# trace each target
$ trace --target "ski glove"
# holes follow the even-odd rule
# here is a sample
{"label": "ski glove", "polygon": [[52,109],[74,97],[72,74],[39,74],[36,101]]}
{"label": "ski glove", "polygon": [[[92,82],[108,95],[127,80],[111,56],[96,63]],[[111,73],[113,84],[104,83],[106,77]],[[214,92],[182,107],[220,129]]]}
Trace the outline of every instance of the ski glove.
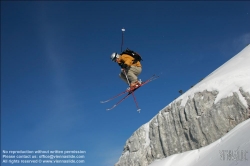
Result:
{"label": "ski glove", "polygon": [[123,63],[119,63],[119,66],[124,69],[127,69],[129,66],[127,64]]}

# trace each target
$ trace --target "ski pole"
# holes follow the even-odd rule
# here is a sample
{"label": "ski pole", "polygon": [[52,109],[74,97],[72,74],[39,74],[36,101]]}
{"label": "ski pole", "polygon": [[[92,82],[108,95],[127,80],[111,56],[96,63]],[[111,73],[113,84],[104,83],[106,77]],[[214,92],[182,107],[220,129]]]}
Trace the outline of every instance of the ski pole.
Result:
{"label": "ski pole", "polygon": [[134,94],[134,92],[132,92],[132,95],[137,108],[137,110],[140,114],[141,109],[139,108],[138,103]]}
{"label": "ski pole", "polygon": [[121,47],[121,51],[122,53],[123,42],[124,38],[124,34],[125,30],[124,28],[120,30],[122,30],[122,38]]}
{"label": "ski pole", "polygon": [[[138,105],[136,98],[134,94],[134,90],[131,91],[133,92],[131,92],[135,103],[137,108],[137,110],[140,114],[140,110],[141,110]],[[125,71],[125,69],[123,69],[123,71],[125,75],[129,85],[130,87],[130,85],[127,75]]]}
{"label": "ski pole", "polygon": [[130,85],[130,83],[127,76],[125,69],[122,69],[124,73],[124,76],[125,74],[129,87]]}

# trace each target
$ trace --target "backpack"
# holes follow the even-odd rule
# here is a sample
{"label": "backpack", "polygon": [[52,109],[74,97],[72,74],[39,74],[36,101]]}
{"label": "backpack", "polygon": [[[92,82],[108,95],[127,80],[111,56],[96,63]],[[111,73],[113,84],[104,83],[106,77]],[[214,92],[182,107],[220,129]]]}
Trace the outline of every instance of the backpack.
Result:
{"label": "backpack", "polygon": [[139,62],[143,60],[142,59],[141,56],[137,53],[127,48],[126,50],[121,53],[122,54],[120,55],[125,54],[132,56],[134,59],[133,64],[137,63],[139,60]]}

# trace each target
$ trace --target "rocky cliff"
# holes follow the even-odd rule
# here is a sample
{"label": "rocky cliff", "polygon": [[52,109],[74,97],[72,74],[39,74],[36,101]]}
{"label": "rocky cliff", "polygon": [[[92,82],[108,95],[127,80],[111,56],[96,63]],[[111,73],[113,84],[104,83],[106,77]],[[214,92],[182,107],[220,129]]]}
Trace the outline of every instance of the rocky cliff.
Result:
{"label": "rocky cliff", "polygon": [[127,140],[121,157],[115,166],[147,166],[155,160],[164,158],[171,155],[199,148],[207,145],[217,140],[223,136],[237,125],[250,117],[250,53],[250,45],[229,61],[216,70],[198,84],[164,108],[153,118],[133,133],[131,137]]}

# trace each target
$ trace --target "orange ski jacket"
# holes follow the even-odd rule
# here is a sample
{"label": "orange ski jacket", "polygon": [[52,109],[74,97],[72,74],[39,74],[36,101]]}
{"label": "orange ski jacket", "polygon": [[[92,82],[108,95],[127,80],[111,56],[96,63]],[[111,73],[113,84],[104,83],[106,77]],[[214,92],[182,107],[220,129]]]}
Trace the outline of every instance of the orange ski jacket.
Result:
{"label": "orange ski jacket", "polygon": [[133,64],[134,60],[135,59],[131,56],[126,54],[122,54],[117,60],[118,63],[123,63],[129,66],[131,66],[142,67],[140,62],[138,60],[137,62]]}

